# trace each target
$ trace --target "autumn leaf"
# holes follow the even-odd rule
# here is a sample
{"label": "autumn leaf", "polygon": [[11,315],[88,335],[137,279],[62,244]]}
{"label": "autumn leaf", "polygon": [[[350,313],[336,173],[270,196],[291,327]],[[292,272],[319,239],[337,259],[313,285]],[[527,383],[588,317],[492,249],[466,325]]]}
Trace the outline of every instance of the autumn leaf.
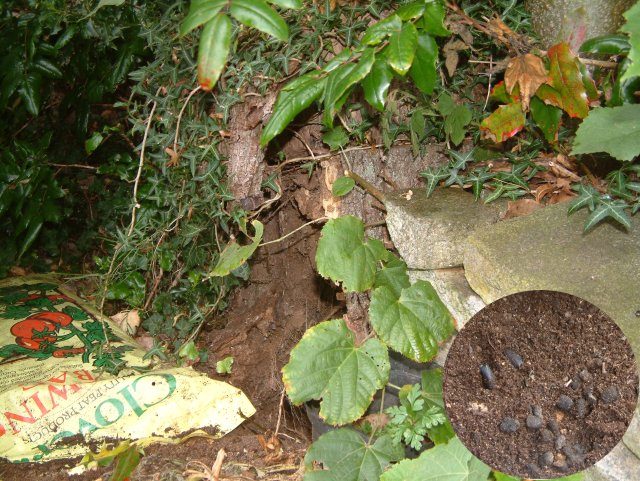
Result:
{"label": "autumn leaf", "polygon": [[549,75],[548,82],[540,86],[536,94],[540,98],[547,104],[561,108],[572,118],[585,118],[589,112],[589,102],[578,63],[577,59],[570,50],[568,44],[564,42],[551,47],[547,54],[550,60]]}
{"label": "autumn leaf", "polygon": [[529,100],[535,93],[540,86],[547,81],[547,72],[541,58],[535,55],[529,53],[511,59],[506,69],[504,78],[507,91],[510,95],[518,84],[522,101],[523,110],[527,111],[529,107]]}
{"label": "autumn leaf", "polygon": [[517,134],[524,127],[526,120],[521,102],[515,102],[509,104],[500,106],[489,116],[483,120],[480,127],[485,136],[496,142],[502,142]]}

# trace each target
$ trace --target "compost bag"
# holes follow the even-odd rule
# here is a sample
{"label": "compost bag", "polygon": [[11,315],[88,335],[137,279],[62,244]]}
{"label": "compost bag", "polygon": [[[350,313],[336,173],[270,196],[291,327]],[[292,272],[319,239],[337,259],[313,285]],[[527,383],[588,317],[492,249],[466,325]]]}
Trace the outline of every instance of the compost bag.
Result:
{"label": "compost bag", "polygon": [[255,412],[254,406],[240,390],[226,383],[214,380],[191,369],[151,365],[151,361],[144,359],[145,351],[131,338],[108,318],[100,316],[96,309],[66,289],[61,282],[52,277],[33,276],[0,280],[0,456],[15,462],[41,461],[79,456],[87,452],[89,444],[109,439],[137,440],[153,437],[174,437],[201,427],[219,437],[230,431]]}

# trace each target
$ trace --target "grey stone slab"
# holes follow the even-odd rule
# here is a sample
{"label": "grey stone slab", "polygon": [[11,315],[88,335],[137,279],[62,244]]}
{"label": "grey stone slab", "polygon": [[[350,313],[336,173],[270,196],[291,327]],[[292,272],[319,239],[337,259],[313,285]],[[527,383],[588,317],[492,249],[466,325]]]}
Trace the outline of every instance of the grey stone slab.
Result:
{"label": "grey stone slab", "polygon": [[631,452],[623,443],[619,443],[609,454],[590,468],[585,471],[585,481],[630,481],[640,479],[640,459]]}
{"label": "grey stone slab", "polygon": [[477,228],[495,223],[499,220],[506,210],[506,203],[498,202],[487,204],[475,201],[472,195],[460,189],[447,188],[438,190],[428,199],[424,189],[414,189],[410,191],[403,191],[388,195],[385,201],[387,227],[393,242],[410,269],[435,269],[461,266],[463,262],[463,252],[466,238]]}

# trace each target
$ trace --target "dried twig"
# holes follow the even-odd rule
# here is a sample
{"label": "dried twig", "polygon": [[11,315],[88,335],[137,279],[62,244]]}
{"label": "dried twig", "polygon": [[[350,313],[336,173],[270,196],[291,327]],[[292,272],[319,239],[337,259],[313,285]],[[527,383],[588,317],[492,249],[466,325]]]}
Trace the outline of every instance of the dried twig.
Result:
{"label": "dried twig", "polygon": [[351,171],[345,171],[345,175],[353,179],[358,185],[384,205],[385,197],[384,193],[366,180],[357,174]]}

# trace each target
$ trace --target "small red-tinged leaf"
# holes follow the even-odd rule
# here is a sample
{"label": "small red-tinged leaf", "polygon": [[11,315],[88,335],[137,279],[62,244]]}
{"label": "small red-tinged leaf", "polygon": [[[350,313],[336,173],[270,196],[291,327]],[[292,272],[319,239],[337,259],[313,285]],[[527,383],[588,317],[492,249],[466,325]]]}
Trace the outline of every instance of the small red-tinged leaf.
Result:
{"label": "small red-tinged leaf", "polygon": [[214,87],[221,74],[226,62],[230,47],[232,32],[232,23],[228,16],[222,13],[219,13],[205,24],[200,37],[198,56],[198,82],[203,90],[208,91]]}
{"label": "small red-tinged leaf", "polygon": [[496,142],[502,142],[517,134],[524,127],[526,119],[520,102],[516,102],[509,104],[500,106],[489,116],[483,120],[480,127],[486,136]]}
{"label": "small red-tinged leaf", "polygon": [[517,85],[510,94],[507,91],[506,86],[504,81],[499,81],[493,88],[490,93],[490,99],[504,104],[508,104],[520,101],[519,88]]}
{"label": "small red-tinged leaf", "polygon": [[581,72],[576,60],[567,43],[563,43],[552,46],[548,51],[548,56],[550,60],[549,73],[549,80],[539,88],[536,94],[546,103],[560,108],[574,118],[585,118],[589,111],[589,103]]}
{"label": "small red-tinged leaf", "polygon": [[141,454],[137,447],[131,446],[125,451],[117,456],[115,468],[109,480],[110,481],[127,481],[140,462],[141,458]]}
{"label": "small red-tinged leaf", "polygon": [[530,109],[532,119],[541,130],[545,138],[549,143],[553,143],[557,142],[557,136],[562,116],[562,110],[551,105],[546,104],[536,96],[531,98]]}

